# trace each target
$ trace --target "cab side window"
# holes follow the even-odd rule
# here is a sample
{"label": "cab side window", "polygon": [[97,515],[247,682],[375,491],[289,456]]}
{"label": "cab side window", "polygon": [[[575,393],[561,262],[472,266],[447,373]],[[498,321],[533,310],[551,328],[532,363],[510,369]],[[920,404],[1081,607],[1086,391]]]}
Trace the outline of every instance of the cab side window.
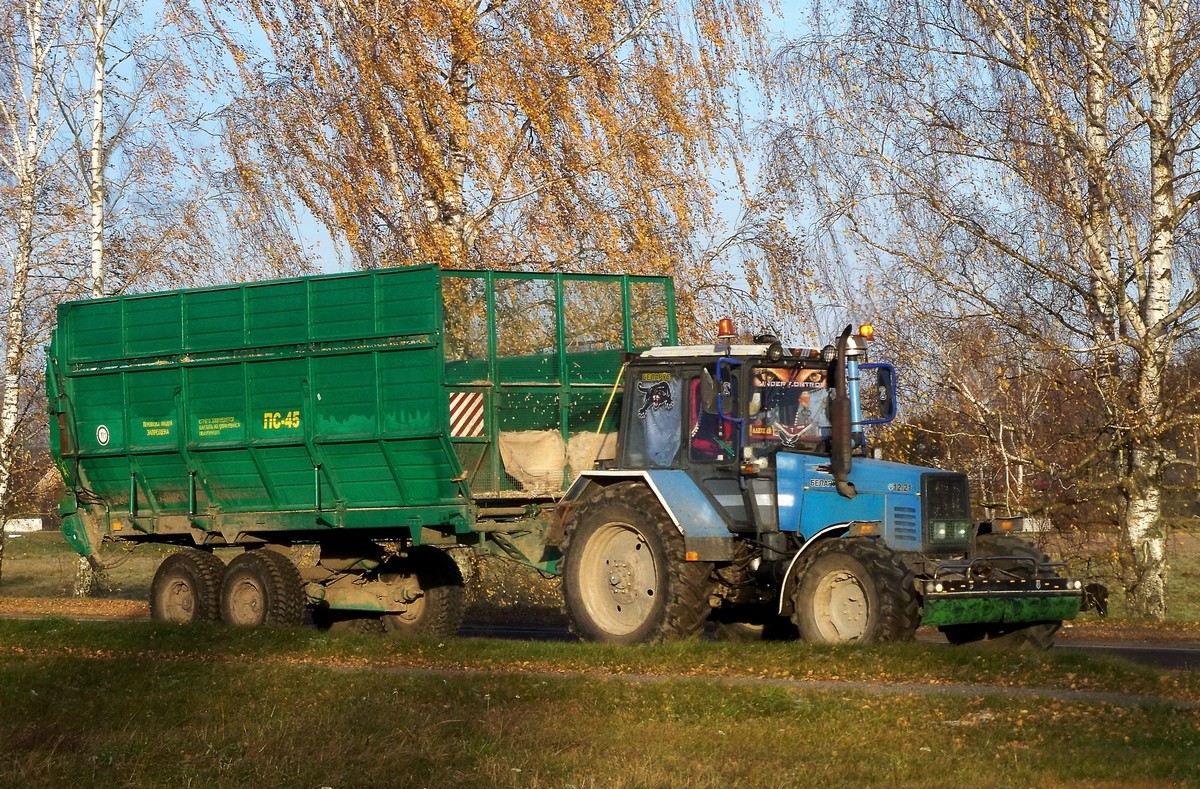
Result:
{"label": "cab side window", "polygon": [[631,395],[635,407],[630,412],[626,445],[626,461],[630,466],[675,467],[682,439],[683,411],[681,378],[667,371],[646,370],[635,373],[635,388]]}
{"label": "cab side window", "polygon": [[735,424],[722,420],[718,411],[718,398],[721,407],[727,415],[736,415],[736,381],[714,382],[711,370],[693,377],[689,380],[690,459],[695,462],[717,462],[730,460],[735,450]]}

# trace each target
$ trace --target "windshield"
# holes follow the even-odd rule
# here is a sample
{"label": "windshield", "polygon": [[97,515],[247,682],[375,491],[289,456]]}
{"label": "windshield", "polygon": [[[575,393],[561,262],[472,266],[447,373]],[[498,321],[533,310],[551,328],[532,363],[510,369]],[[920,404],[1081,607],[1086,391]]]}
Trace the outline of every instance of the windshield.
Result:
{"label": "windshield", "polygon": [[827,370],[774,366],[757,368],[754,374],[748,411],[749,421],[748,439],[758,449],[770,449],[782,446],[814,450],[830,435],[830,422],[828,412]]}

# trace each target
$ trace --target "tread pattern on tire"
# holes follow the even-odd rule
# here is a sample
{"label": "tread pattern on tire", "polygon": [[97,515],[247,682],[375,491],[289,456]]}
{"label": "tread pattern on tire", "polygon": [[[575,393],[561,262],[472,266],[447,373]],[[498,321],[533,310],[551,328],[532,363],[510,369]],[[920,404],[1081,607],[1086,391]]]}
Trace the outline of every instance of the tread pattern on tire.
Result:
{"label": "tread pattern on tire", "polygon": [[261,582],[265,605],[260,625],[271,626],[296,626],[302,623],[306,605],[302,587],[303,583],[298,569],[286,556],[269,549],[256,549],[239,555],[232,560],[226,572],[226,582],[222,584],[222,613],[225,618],[229,579],[235,579],[238,572],[249,572]]}
{"label": "tread pattern on tire", "polygon": [[186,574],[194,589],[196,607],[191,622],[219,622],[221,618],[220,607],[221,586],[226,564],[212,553],[194,548],[185,548],[166,557],[160,564],[152,581],[150,599],[152,620],[159,622],[175,621],[166,616],[161,607],[160,594],[168,576],[178,573]]}
{"label": "tread pattern on tire", "polygon": [[[874,584],[877,600],[877,621],[867,626],[867,633],[860,643],[912,641],[920,622],[919,604],[915,584],[915,575],[890,548],[870,538],[848,537],[831,539],[817,549],[807,566],[806,573],[823,557],[839,552],[848,555],[861,564],[867,574],[865,581]],[[798,627],[803,604],[802,596],[805,585],[803,577],[793,590],[794,615]]]}
{"label": "tread pattern on tire", "polygon": [[[711,562],[690,562],[685,559],[684,537],[670,520],[653,491],[640,482],[629,481],[610,485],[597,495],[575,506],[564,528],[565,533],[560,549],[563,556],[558,567],[564,581],[571,570],[572,548],[584,518],[593,516],[615,503],[643,514],[646,518],[642,524],[629,524],[640,529],[655,529],[666,547],[665,607],[659,621],[641,641],[646,643],[690,638],[702,630],[711,611],[709,600],[712,566]],[[573,611],[572,601],[564,594],[563,612],[567,614],[572,632],[582,638],[590,638],[586,625],[579,621],[587,613]]]}

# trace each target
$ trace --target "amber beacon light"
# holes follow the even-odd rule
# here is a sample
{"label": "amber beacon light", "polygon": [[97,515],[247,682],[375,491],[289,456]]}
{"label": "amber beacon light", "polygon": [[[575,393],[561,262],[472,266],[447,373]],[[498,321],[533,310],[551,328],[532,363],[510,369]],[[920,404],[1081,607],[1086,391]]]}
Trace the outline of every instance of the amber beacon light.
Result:
{"label": "amber beacon light", "polygon": [[732,318],[727,317],[719,320],[718,327],[718,339],[723,340],[732,340],[737,336]]}

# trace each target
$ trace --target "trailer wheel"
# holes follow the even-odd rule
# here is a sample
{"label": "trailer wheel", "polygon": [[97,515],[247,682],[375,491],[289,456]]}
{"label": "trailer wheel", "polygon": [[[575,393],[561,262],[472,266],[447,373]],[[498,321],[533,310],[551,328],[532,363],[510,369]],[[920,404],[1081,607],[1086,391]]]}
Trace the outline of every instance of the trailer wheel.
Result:
{"label": "trailer wheel", "polygon": [[166,557],[157,569],[151,585],[150,598],[152,620],[158,622],[186,623],[199,622],[216,622],[220,620],[220,589],[225,566],[221,560],[211,553],[193,548],[186,548]]}
{"label": "trailer wheel", "polygon": [[[1056,633],[1061,628],[1062,620],[1045,622],[949,625],[938,628],[951,644],[960,645],[983,642],[987,645],[1008,649],[1046,650],[1053,646]],[[1023,539],[1011,535],[997,534],[987,534],[977,537],[975,556],[995,555],[1024,557],[1021,561],[1014,560],[994,562],[999,569],[1028,578],[1034,577],[1033,565],[1024,558],[1035,560],[1039,565],[1050,561],[1050,557],[1034,545]],[[1057,577],[1053,571],[1044,570],[1039,574],[1043,577]]]}
{"label": "trailer wheel", "polygon": [[791,618],[806,641],[821,643],[857,642],[866,644],[883,642],[912,640],[919,622],[918,607],[913,574],[891,550],[873,540],[862,538],[831,539],[817,550],[793,593],[794,610]]}
{"label": "trailer wheel", "polygon": [[588,640],[622,644],[632,644],[692,637],[701,630],[710,611],[711,562],[686,562],[683,536],[669,518],[652,491],[636,481],[611,485],[598,495],[578,505],[565,525],[561,564],[565,609],[574,633]]}
{"label": "trailer wheel", "polygon": [[268,549],[258,549],[240,554],[231,561],[226,571],[221,590],[221,619],[228,624],[240,626],[293,626],[301,624],[305,608],[301,577],[297,568],[286,556]]}
{"label": "trailer wheel", "polygon": [[427,546],[419,546],[411,549],[406,558],[392,561],[380,574],[381,580],[388,580],[389,576],[415,576],[422,596],[408,603],[407,610],[401,613],[382,615],[383,628],[391,635],[398,638],[441,637],[457,634],[465,615],[466,605],[465,585],[458,565],[446,551]]}

